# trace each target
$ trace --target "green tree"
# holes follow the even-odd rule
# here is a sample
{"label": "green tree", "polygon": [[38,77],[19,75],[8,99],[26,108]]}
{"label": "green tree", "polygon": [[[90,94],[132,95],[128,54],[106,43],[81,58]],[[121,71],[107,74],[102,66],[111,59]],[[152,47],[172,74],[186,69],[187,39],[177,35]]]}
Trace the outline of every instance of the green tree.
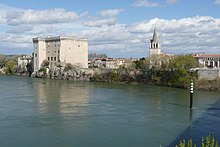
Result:
{"label": "green tree", "polygon": [[11,60],[10,60],[6,62],[4,72],[7,74],[12,74],[14,72],[14,68],[15,68],[17,63],[15,61]]}

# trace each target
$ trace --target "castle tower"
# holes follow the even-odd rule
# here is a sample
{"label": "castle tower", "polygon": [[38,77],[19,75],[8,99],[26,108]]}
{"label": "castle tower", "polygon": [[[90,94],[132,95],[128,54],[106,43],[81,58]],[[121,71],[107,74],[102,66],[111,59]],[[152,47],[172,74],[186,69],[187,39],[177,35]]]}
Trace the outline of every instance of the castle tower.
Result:
{"label": "castle tower", "polygon": [[161,53],[161,47],[160,43],[158,39],[156,28],[154,28],[153,38],[151,39],[150,40],[149,53],[149,57],[152,57],[152,55],[160,55]]}

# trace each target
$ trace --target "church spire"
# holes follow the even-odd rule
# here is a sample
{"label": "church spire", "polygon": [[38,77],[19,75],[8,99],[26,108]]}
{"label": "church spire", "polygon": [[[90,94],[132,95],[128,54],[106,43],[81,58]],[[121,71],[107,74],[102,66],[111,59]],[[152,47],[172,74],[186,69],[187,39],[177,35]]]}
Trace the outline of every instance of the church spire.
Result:
{"label": "church spire", "polygon": [[154,28],[153,39],[152,37],[153,41],[154,42],[159,42],[158,39],[157,34],[156,27]]}
{"label": "church spire", "polygon": [[161,49],[160,42],[158,38],[158,34],[157,33],[156,28],[155,26],[153,34],[153,38],[151,39],[150,40],[149,54],[150,58],[152,55],[160,55],[161,53]]}

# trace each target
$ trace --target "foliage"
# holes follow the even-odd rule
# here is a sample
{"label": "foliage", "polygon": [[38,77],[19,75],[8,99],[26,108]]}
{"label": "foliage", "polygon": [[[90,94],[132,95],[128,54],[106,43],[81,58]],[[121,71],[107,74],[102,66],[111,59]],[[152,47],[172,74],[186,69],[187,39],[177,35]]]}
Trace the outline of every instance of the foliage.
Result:
{"label": "foliage", "polygon": [[72,70],[76,68],[70,63],[67,63],[64,68],[64,71]]}
{"label": "foliage", "polygon": [[95,71],[91,80],[94,81],[102,81],[101,74],[100,76],[99,72]]}
{"label": "foliage", "polygon": [[144,65],[144,63],[146,59],[144,58],[139,59],[141,60],[135,61],[134,62],[134,67],[137,69],[139,69],[143,67]]}
{"label": "foliage", "polygon": [[33,66],[34,62],[33,64],[33,59],[31,62],[26,65],[26,66],[29,76],[31,76],[31,75],[34,71]]}
{"label": "foliage", "polygon": [[148,83],[152,84],[170,86],[183,88],[187,88],[189,84],[191,79],[195,79],[197,75],[196,72],[193,72],[189,70],[197,66],[197,62],[196,61],[192,56],[187,55],[185,56],[179,56],[174,58],[174,57],[170,58],[170,57],[163,56],[157,57],[159,56],[152,56],[154,57],[148,59],[142,58],[138,61],[133,62],[133,64],[129,67],[122,66],[121,65],[119,69],[110,70],[106,70],[102,72],[99,72],[101,73],[94,76],[96,76],[93,80],[97,79],[100,81],[104,81],[125,82],[137,82]]}
{"label": "foliage", "polygon": [[7,74],[12,74],[13,73],[16,66],[16,62],[12,60],[8,60],[5,64],[4,72]]}
{"label": "foliage", "polygon": [[46,74],[46,69],[47,68],[43,67],[41,68],[40,68],[39,72],[42,72]]}
{"label": "foliage", "polygon": [[47,60],[43,60],[43,62],[41,64],[41,68],[44,68],[49,66],[49,61]]}
{"label": "foliage", "polygon": [[[210,135],[209,133],[209,135],[204,138],[205,137],[202,137],[201,146],[202,147],[219,147],[218,142],[218,140],[215,140],[215,139],[214,135]],[[196,144],[193,145],[193,143],[192,139],[190,139],[186,142],[185,140],[181,140],[179,144],[175,146],[178,147],[196,147]]]}

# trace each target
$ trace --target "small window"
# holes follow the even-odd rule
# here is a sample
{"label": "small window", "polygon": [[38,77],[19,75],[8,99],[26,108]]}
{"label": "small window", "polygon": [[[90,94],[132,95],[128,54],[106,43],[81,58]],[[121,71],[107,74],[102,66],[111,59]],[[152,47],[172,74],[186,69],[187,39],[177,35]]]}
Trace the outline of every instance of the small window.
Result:
{"label": "small window", "polygon": [[37,57],[37,53],[35,53],[35,57]]}
{"label": "small window", "polygon": [[80,45],[77,46],[80,47]]}
{"label": "small window", "polygon": [[48,57],[48,62],[50,59],[50,57]]}
{"label": "small window", "polygon": [[54,57],[54,61],[56,61],[56,57]]}
{"label": "small window", "polygon": [[51,57],[51,61],[53,61],[53,57]]}

